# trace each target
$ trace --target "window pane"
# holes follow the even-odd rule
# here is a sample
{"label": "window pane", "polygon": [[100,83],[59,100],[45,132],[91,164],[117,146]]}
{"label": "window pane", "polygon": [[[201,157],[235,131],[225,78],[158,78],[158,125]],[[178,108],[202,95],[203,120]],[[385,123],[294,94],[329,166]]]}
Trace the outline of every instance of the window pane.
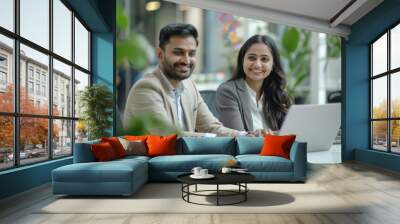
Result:
{"label": "window pane", "polygon": [[20,79],[21,83],[20,96],[20,107],[21,113],[30,114],[36,114],[47,115],[48,113],[49,96],[48,91],[48,56],[21,44],[20,71]]}
{"label": "window pane", "polygon": [[20,0],[20,31],[22,36],[31,41],[43,47],[48,49],[49,43],[49,0],[34,0],[36,1],[28,0]]}
{"label": "window pane", "polygon": [[72,46],[71,42],[72,34],[72,23],[71,25],[72,12],[59,0],[53,0],[53,18],[54,16],[53,25],[53,51],[58,54],[70,60],[71,60],[71,50]]}
{"label": "window pane", "polygon": [[76,17],[75,20],[75,63],[79,65],[84,68],[88,69],[89,71],[89,54],[88,50],[89,46],[89,33],[86,29],[80,22]]}
{"label": "window pane", "polygon": [[72,83],[71,66],[65,64],[55,59],[53,61],[53,89],[52,93],[53,95],[53,115],[67,117],[72,117]]}
{"label": "window pane", "polygon": [[387,77],[385,76],[380,78],[372,80],[373,90],[372,88],[373,94],[373,113],[372,118],[387,118]]}
{"label": "window pane", "polygon": [[0,111],[5,112],[14,112],[14,84],[13,61],[13,40],[2,35],[0,35]]}
{"label": "window pane", "polygon": [[13,21],[14,13],[13,0],[1,0],[0,3],[0,26],[7,29],[11,31],[14,31],[13,24],[14,24]]}
{"label": "window pane", "polygon": [[400,88],[399,90],[400,82],[400,72],[398,72],[396,73],[391,75],[391,116],[400,118]]}
{"label": "window pane", "polygon": [[376,75],[387,71],[387,33],[380,38],[373,44],[372,62],[373,70],[373,75]]}
{"label": "window pane", "polygon": [[385,151],[387,151],[387,121],[373,121],[372,124],[372,131],[373,149],[375,149]]}
{"label": "window pane", "polygon": [[400,24],[391,30],[391,69],[394,69],[400,67]]}
{"label": "window pane", "polygon": [[79,121],[75,121],[75,143],[82,142],[84,142],[88,140],[88,131],[86,122],[83,120],[77,120]]}
{"label": "window pane", "polygon": [[12,167],[14,163],[13,148],[13,118],[9,116],[0,116],[0,166],[0,170],[3,169],[7,168]]}
{"label": "window pane", "polygon": [[72,154],[72,121],[70,120],[54,120],[53,123],[53,157],[59,157]]}
{"label": "window pane", "polygon": [[391,151],[393,152],[400,153],[400,120],[394,120],[392,121],[391,122],[391,143]]}
{"label": "window pane", "polygon": [[49,158],[48,149],[48,119],[23,117],[20,120],[20,163],[23,164],[33,163],[38,161],[45,160]]}
{"label": "window pane", "polygon": [[75,117],[80,117],[81,111],[81,109],[79,105],[80,101],[79,97],[80,93],[80,92],[84,90],[86,86],[89,86],[89,75],[80,71],[81,70],[75,69]]}

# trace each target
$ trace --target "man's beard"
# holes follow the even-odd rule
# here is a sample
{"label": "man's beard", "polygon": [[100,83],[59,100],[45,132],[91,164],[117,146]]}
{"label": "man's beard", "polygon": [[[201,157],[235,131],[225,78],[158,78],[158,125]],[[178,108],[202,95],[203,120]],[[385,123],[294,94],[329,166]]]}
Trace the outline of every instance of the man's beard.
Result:
{"label": "man's beard", "polygon": [[187,65],[179,62],[172,64],[164,58],[162,65],[163,71],[163,72],[169,79],[178,80],[182,80],[186,79],[190,77],[194,69],[194,63],[188,64],[189,70],[185,72],[180,71],[179,66],[182,65]]}

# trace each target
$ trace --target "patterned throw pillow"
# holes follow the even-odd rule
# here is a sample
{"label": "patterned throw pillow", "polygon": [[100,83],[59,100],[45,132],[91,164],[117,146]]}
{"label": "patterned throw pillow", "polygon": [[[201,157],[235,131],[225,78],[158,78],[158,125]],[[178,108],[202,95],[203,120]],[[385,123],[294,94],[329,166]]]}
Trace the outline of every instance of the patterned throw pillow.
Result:
{"label": "patterned throw pillow", "polygon": [[127,155],[135,155],[146,156],[147,154],[147,149],[144,142],[145,141],[137,140],[130,141],[123,138],[119,138],[119,140],[121,143],[126,152]]}

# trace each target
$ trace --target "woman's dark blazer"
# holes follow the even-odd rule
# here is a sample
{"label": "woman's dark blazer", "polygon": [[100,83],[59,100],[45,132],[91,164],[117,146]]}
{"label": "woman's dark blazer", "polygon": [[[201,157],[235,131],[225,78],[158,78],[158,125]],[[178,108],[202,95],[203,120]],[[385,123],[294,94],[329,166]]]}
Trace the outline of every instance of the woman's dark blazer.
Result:
{"label": "woman's dark blazer", "polygon": [[224,83],[219,86],[216,93],[216,107],[219,113],[219,119],[223,124],[226,127],[241,131],[253,131],[253,122],[251,113],[250,108],[250,98],[244,79],[238,79],[236,80],[231,80]]}

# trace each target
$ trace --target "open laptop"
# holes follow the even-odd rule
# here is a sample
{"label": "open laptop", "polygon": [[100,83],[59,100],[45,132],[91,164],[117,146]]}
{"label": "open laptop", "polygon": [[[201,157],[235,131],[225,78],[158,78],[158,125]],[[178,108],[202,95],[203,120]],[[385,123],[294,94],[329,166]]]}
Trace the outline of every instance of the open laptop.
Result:
{"label": "open laptop", "polygon": [[332,145],[338,132],[341,122],[341,103],[333,103],[335,104],[311,105],[292,105],[290,108],[279,133],[281,135],[296,134],[296,141],[307,142],[307,152],[328,150]]}

